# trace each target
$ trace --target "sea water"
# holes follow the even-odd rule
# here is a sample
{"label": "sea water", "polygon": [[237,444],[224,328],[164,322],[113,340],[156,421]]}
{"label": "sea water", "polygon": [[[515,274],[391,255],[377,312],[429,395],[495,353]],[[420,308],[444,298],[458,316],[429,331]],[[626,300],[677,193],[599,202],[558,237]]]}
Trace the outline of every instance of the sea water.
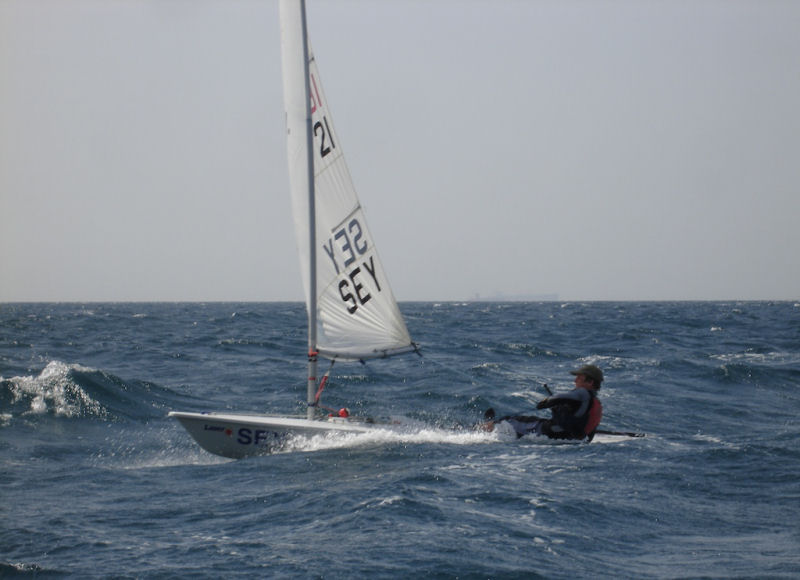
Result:
{"label": "sea water", "polygon": [[[299,440],[275,455],[232,461],[205,453],[167,413],[171,410],[304,414],[306,334],[304,306],[293,303],[131,304],[3,304],[0,313],[0,577],[401,578],[800,578],[800,304],[789,302],[618,303],[538,303],[405,303],[400,306],[423,355],[334,366],[322,404],[406,425],[400,432]],[[588,362],[602,367],[607,377],[600,394],[605,410],[602,429],[647,433],[645,438],[599,437],[590,444],[532,439],[512,440],[475,428],[490,405],[500,414],[533,413],[546,383],[555,391],[572,388],[570,370]]]}

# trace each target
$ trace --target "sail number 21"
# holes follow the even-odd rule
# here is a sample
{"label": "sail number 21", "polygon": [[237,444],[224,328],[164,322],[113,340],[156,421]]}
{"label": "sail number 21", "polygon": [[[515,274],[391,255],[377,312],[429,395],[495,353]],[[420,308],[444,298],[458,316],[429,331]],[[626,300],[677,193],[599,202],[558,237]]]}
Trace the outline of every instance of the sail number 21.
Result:
{"label": "sail number 21", "polygon": [[323,158],[329,154],[336,147],[334,142],[332,133],[328,125],[327,118],[323,116],[322,121],[318,121],[314,124],[313,129],[315,137],[321,133],[320,152],[320,156]]}
{"label": "sail number 21", "polygon": [[[320,135],[321,139],[320,144],[320,156],[324,159],[336,146],[333,137],[333,133],[330,129],[327,118],[323,113],[322,119],[313,124],[313,130],[314,136]],[[323,104],[314,73],[309,76],[310,82],[310,103],[312,116],[316,113],[318,108],[323,109]]]}

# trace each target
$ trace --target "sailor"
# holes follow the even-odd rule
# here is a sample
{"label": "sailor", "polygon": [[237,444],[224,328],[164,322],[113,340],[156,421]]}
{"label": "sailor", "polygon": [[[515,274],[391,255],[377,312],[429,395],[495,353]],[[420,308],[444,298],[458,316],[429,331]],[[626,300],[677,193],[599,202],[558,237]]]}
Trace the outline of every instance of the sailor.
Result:
{"label": "sailor", "polygon": [[569,373],[575,376],[575,388],[571,391],[561,394],[552,395],[537,404],[537,409],[550,409],[552,418],[548,419],[532,416],[515,415],[494,419],[494,411],[490,408],[485,418],[489,421],[484,428],[492,432],[495,423],[505,421],[514,429],[518,438],[530,434],[547,436],[552,439],[567,439],[591,441],[602,417],[602,406],[597,395],[604,377],[601,369],[594,365],[585,365]]}

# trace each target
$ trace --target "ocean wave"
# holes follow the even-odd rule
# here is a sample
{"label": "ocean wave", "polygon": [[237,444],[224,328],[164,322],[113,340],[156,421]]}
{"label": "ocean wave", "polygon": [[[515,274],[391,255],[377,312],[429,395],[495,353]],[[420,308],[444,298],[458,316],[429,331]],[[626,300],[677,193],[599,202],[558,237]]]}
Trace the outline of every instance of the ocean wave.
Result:
{"label": "ocean wave", "polygon": [[17,562],[18,563],[0,561],[0,578],[23,577],[31,577],[52,575],[59,576],[64,572],[53,570],[47,570],[36,564]]}
{"label": "ocean wave", "polygon": [[778,367],[786,365],[797,366],[800,361],[800,353],[772,351],[760,352],[749,350],[749,351],[718,354],[709,355],[711,359],[721,361],[724,363],[740,363],[752,365],[769,365]]}
{"label": "ocean wave", "polygon": [[0,377],[0,399],[4,412],[0,418],[0,426],[5,426],[17,418],[33,419],[40,417],[76,418],[115,421],[130,419],[145,419],[162,415],[166,400],[175,399],[174,393],[151,384],[139,381],[126,381],[110,373],[77,364],[70,364],[55,360],[48,363],[38,375],[12,377],[8,379]]}
{"label": "ocean wave", "polygon": [[38,376],[25,376],[8,379],[0,379],[0,395],[4,408],[11,410],[10,416],[41,415],[51,415],[65,417],[85,417],[90,416],[104,418],[109,417],[106,409],[76,382],[74,374],[97,372],[92,369],[78,365],[68,365],[59,361],[51,361]]}

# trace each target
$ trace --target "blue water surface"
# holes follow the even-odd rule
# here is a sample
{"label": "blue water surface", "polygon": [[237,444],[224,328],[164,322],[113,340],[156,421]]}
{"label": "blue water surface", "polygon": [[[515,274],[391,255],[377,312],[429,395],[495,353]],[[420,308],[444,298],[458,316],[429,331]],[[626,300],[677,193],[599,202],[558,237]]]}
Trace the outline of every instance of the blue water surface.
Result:
{"label": "blue water surface", "polygon": [[[167,413],[171,410],[293,414],[305,411],[305,310],[296,303],[128,304],[2,304],[0,312],[0,577],[513,578],[800,578],[800,450],[800,304],[790,302],[544,303],[405,303],[400,306],[424,355],[334,366],[323,403],[382,419],[401,419],[411,426],[400,434],[305,441],[279,454],[230,462],[202,451]],[[588,362],[605,370],[603,429],[647,433],[646,438],[599,438],[591,444],[529,439],[509,441],[473,428],[490,405],[500,414],[531,413],[546,391],[571,389],[570,370]]]}

